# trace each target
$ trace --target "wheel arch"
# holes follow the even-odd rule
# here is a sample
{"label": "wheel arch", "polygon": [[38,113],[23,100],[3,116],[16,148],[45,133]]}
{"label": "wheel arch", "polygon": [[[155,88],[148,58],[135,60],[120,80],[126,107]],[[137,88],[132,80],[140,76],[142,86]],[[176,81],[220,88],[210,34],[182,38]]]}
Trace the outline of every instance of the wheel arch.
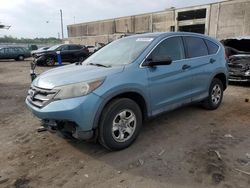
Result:
{"label": "wheel arch", "polygon": [[20,56],[23,56],[25,59],[25,55],[23,54],[19,54],[16,56],[17,60]]}
{"label": "wheel arch", "polygon": [[215,75],[214,78],[216,78],[220,80],[221,80],[221,81],[223,85],[223,89],[226,90],[227,86],[227,78],[225,74],[223,73],[219,73]]}
{"label": "wheel arch", "polygon": [[103,102],[100,106],[97,112],[96,117],[94,121],[94,125],[93,128],[95,129],[98,127],[101,115],[106,106],[112,101],[119,98],[127,98],[132,100],[136,103],[137,103],[140,108],[141,112],[142,112],[142,116],[143,120],[147,119],[148,117],[149,108],[144,96],[138,92],[134,91],[123,91],[125,92],[117,93],[113,95],[107,99],[103,101]]}

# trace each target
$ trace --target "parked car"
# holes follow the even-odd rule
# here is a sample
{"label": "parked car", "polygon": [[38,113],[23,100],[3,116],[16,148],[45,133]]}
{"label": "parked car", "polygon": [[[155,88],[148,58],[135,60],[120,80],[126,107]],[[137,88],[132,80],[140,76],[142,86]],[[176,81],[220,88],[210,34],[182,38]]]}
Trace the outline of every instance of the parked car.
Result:
{"label": "parked car", "polygon": [[31,51],[31,55],[34,56],[34,55],[42,52],[50,48],[49,46],[45,46],[47,47],[43,47],[36,50]]}
{"label": "parked car", "polygon": [[228,62],[229,70],[229,81],[235,81],[246,82],[250,82],[250,54],[239,54],[237,55],[233,55],[229,57],[229,64]]}
{"label": "parked car", "polygon": [[37,77],[31,85],[26,100],[27,105],[34,115],[43,120],[45,128],[67,132],[77,139],[84,140],[96,137],[102,145],[111,150],[119,150],[128,147],[137,137],[142,127],[144,120],[185,105],[196,102],[201,102],[206,109],[215,110],[220,106],[223,96],[223,92],[228,86],[228,75],[224,47],[216,40],[207,36],[193,33],[175,32],[177,33],[154,33],[130,36],[115,41],[106,46],[85,60],[82,64],[78,63],[50,70]]}
{"label": "parked car", "polygon": [[250,80],[250,52],[241,51],[231,47],[227,46],[225,46],[225,50],[228,61],[229,73],[229,81],[236,82],[249,82]]}
{"label": "parked car", "polygon": [[17,61],[22,61],[26,58],[27,58],[31,56],[29,51],[26,48],[22,47],[2,47],[4,48],[0,48],[0,59],[15,59]]}
{"label": "parked car", "polygon": [[72,44],[60,44],[62,45],[57,45],[53,46],[48,49],[35,54],[34,56],[36,64],[39,65],[44,65],[51,66],[55,65],[55,62],[57,62],[57,53],[60,53],[61,58],[63,62],[68,62],[73,63],[77,61],[83,62],[81,61],[83,61],[88,57],[89,53],[88,49],[85,46]]}
{"label": "parked car", "polygon": [[93,46],[89,45],[91,46],[86,46],[88,49],[90,54],[91,54],[97,51],[99,49],[95,46]]}

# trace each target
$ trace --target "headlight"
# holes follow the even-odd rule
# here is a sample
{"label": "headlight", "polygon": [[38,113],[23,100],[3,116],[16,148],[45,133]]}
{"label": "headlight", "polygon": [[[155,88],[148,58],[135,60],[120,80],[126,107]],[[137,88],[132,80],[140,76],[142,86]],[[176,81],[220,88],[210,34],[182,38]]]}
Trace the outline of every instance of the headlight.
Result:
{"label": "headlight", "polygon": [[56,96],[53,98],[58,100],[61,99],[65,99],[77,97],[84,96],[88,94],[96,89],[103,83],[104,79],[104,78],[96,80],[95,80],[84,82],[83,82],[72,84],[56,87],[55,86],[54,90],[58,90],[58,92]]}

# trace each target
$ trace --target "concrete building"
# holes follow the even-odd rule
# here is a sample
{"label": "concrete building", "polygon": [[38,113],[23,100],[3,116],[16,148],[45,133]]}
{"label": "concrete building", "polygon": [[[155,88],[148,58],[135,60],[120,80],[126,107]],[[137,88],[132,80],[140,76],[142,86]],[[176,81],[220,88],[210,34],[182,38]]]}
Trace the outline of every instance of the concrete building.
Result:
{"label": "concrete building", "polygon": [[231,38],[247,36],[250,36],[250,0],[230,0],[221,2],[203,5],[177,9],[174,8],[163,11],[137,15],[92,22],[69,25],[67,26],[68,34],[68,43],[76,43],[80,44],[93,45],[97,42],[106,43],[110,42],[120,37],[125,34],[131,34],[153,32],[183,31],[197,32],[212,36],[221,40]]}

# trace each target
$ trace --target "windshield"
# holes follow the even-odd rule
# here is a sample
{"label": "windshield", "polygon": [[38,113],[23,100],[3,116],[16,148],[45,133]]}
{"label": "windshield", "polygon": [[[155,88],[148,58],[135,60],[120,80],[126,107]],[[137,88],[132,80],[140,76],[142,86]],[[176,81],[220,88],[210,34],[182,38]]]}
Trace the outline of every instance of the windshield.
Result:
{"label": "windshield", "polygon": [[55,45],[47,49],[50,50],[56,50],[57,48],[61,46],[62,45]]}
{"label": "windshield", "polygon": [[104,47],[100,50],[88,58],[84,63],[89,64],[100,64],[108,66],[119,65],[132,63],[142,52],[153,40],[153,38],[139,37],[132,37],[128,38],[125,38],[115,41]]}

